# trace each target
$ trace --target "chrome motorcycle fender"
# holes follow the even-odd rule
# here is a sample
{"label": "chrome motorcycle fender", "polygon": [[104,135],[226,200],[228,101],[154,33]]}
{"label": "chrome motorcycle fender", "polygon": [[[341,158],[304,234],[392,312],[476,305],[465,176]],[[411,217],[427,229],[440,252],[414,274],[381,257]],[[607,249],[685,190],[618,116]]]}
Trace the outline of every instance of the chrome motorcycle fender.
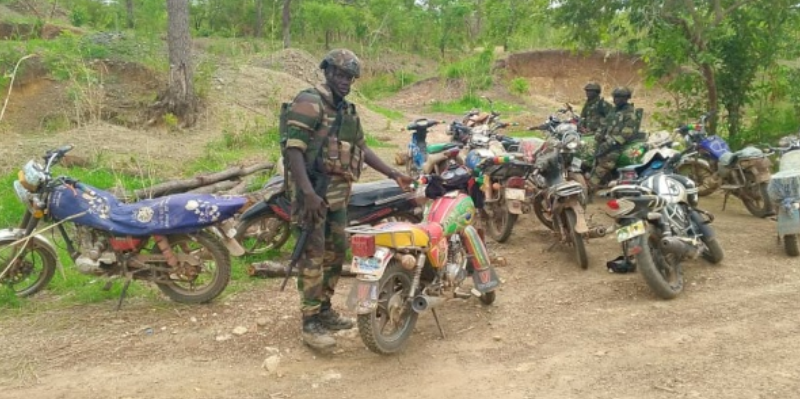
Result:
{"label": "chrome motorcycle fender", "polygon": [[[45,250],[56,259],[58,267],[61,267],[58,255],[57,254],[56,247],[47,238],[40,234],[36,234],[31,238],[32,244],[30,245],[36,246]],[[14,242],[24,237],[24,230],[17,228],[15,229],[4,229],[0,230],[0,241],[7,241]]]}
{"label": "chrome motorcycle fender", "polygon": [[493,291],[499,286],[500,281],[495,270],[491,264],[489,255],[484,243],[474,226],[468,225],[461,234],[462,240],[464,243],[472,265],[474,269],[472,276],[475,289],[481,293],[485,293]]}
{"label": "chrome motorcycle fender", "polygon": [[221,241],[228,250],[230,254],[236,257],[242,256],[246,253],[244,249],[235,238],[235,228],[233,231],[233,237],[231,237],[230,232],[226,234],[219,226],[211,226],[210,229],[213,234]]}
{"label": "chrome motorcycle fender", "polygon": [[359,314],[370,314],[377,308],[378,296],[379,280],[369,276],[359,276],[354,282],[352,286],[346,302],[347,308]]}

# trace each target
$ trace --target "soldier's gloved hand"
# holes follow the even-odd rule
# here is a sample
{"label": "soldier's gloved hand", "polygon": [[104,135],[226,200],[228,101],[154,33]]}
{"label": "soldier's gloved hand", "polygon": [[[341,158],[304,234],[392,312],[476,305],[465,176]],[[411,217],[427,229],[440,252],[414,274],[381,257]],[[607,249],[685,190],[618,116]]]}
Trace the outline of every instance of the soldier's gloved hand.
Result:
{"label": "soldier's gloved hand", "polygon": [[314,223],[323,219],[327,209],[327,205],[322,198],[315,193],[313,192],[304,195],[304,220],[309,222]]}

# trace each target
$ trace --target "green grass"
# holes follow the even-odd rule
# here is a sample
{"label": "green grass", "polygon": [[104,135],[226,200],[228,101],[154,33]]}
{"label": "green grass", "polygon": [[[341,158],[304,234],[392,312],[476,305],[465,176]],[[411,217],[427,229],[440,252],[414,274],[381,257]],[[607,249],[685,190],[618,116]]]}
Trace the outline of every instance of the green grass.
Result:
{"label": "green grass", "polygon": [[367,104],[366,106],[371,110],[382,115],[391,120],[399,121],[405,119],[405,115],[401,112],[383,107],[373,104]]}
{"label": "green grass", "polygon": [[[463,114],[469,111],[469,110],[477,108],[488,112],[490,109],[490,105],[488,101],[480,97],[467,95],[458,100],[449,102],[443,102],[439,101],[433,102],[430,106],[430,110],[433,112],[437,112],[453,114]],[[494,110],[503,113],[514,113],[521,112],[523,109],[519,106],[498,101],[494,101]]]}
{"label": "green grass", "polygon": [[391,74],[382,74],[372,77],[360,80],[356,85],[355,89],[364,97],[370,100],[375,100],[387,97],[397,92],[403,88],[419,80],[417,76],[412,73],[404,71],[397,71]]}
{"label": "green grass", "polygon": [[511,137],[524,138],[533,137],[545,139],[545,135],[540,131],[533,131],[523,130],[521,131],[510,131],[506,134]]}

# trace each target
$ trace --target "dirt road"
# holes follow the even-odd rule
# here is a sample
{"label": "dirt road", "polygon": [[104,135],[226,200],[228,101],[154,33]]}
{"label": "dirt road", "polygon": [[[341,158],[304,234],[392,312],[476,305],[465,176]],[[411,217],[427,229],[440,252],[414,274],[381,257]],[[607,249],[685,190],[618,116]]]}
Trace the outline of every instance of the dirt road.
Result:
{"label": "dirt road", "polygon": [[[476,300],[448,302],[440,311],[447,337],[441,340],[430,314],[423,315],[405,353],[384,358],[365,350],[355,330],[339,337],[339,353],[318,358],[302,345],[297,334],[299,323],[296,292],[279,293],[276,281],[264,281],[263,287],[231,296],[208,306],[180,306],[163,299],[133,299],[117,314],[110,303],[22,315],[0,316],[0,384],[4,398],[316,398],[400,398],[485,397],[516,398],[800,398],[800,270],[797,259],[788,259],[774,241],[774,221],[755,219],[736,203],[721,213],[721,198],[717,194],[700,202],[719,217],[715,224],[727,256],[720,267],[697,261],[686,264],[686,291],[672,302],[655,299],[639,275],[608,274],[603,263],[618,253],[613,238],[595,239],[588,245],[591,261],[589,271],[580,270],[567,250],[557,247],[547,252],[552,237],[532,216],[521,218],[509,243],[491,249],[508,257],[509,265],[498,270],[505,281],[494,306],[482,307]],[[342,304],[350,281],[344,281],[334,303]],[[231,332],[240,325],[248,330],[240,336]]]}

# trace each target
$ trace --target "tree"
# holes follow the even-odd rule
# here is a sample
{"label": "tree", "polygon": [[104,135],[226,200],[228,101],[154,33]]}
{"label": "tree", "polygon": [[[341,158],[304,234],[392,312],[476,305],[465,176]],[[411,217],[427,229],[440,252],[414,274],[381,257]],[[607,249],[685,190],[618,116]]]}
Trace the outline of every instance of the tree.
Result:
{"label": "tree", "polygon": [[[583,0],[562,0],[556,11],[556,21],[567,26],[571,40],[582,48],[593,49],[600,45],[618,44],[631,51],[640,53],[648,66],[648,73],[651,80],[685,74],[685,65],[692,65],[702,83],[706,109],[719,109],[720,98],[734,118],[728,121],[735,125],[728,131],[734,135],[738,131],[740,120],[738,111],[744,103],[741,98],[733,100],[733,96],[747,96],[757,71],[775,63],[774,52],[765,51],[770,46],[780,47],[779,42],[785,38],[778,33],[788,26],[780,16],[791,12],[791,0],[777,0],[768,2],[751,0],[636,0],[622,2]],[[769,37],[771,41],[749,40],[738,42],[737,33],[747,31],[749,35]],[[771,55],[748,66],[746,60],[760,54]],[[683,90],[691,90],[690,85],[685,85]],[[711,131],[716,127],[712,120]]]}
{"label": "tree", "polygon": [[134,7],[133,0],[125,0],[126,10],[126,24],[128,29],[134,29]]}
{"label": "tree", "polygon": [[175,115],[181,121],[181,127],[191,127],[196,121],[196,116],[198,101],[194,91],[193,82],[193,70],[191,54],[191,37],[189,29],[189,0],[167,0],[168,24],[168,49],[170,66],[169,71],[169,85],[158,97],[153,107],[155,114],[150,120],[151,124],[168,113]]}
{"label": "tree", "polygon": [[291,0],[283,0],[282,19],[282,27],[283,47],[288,49],[291,45]]}

